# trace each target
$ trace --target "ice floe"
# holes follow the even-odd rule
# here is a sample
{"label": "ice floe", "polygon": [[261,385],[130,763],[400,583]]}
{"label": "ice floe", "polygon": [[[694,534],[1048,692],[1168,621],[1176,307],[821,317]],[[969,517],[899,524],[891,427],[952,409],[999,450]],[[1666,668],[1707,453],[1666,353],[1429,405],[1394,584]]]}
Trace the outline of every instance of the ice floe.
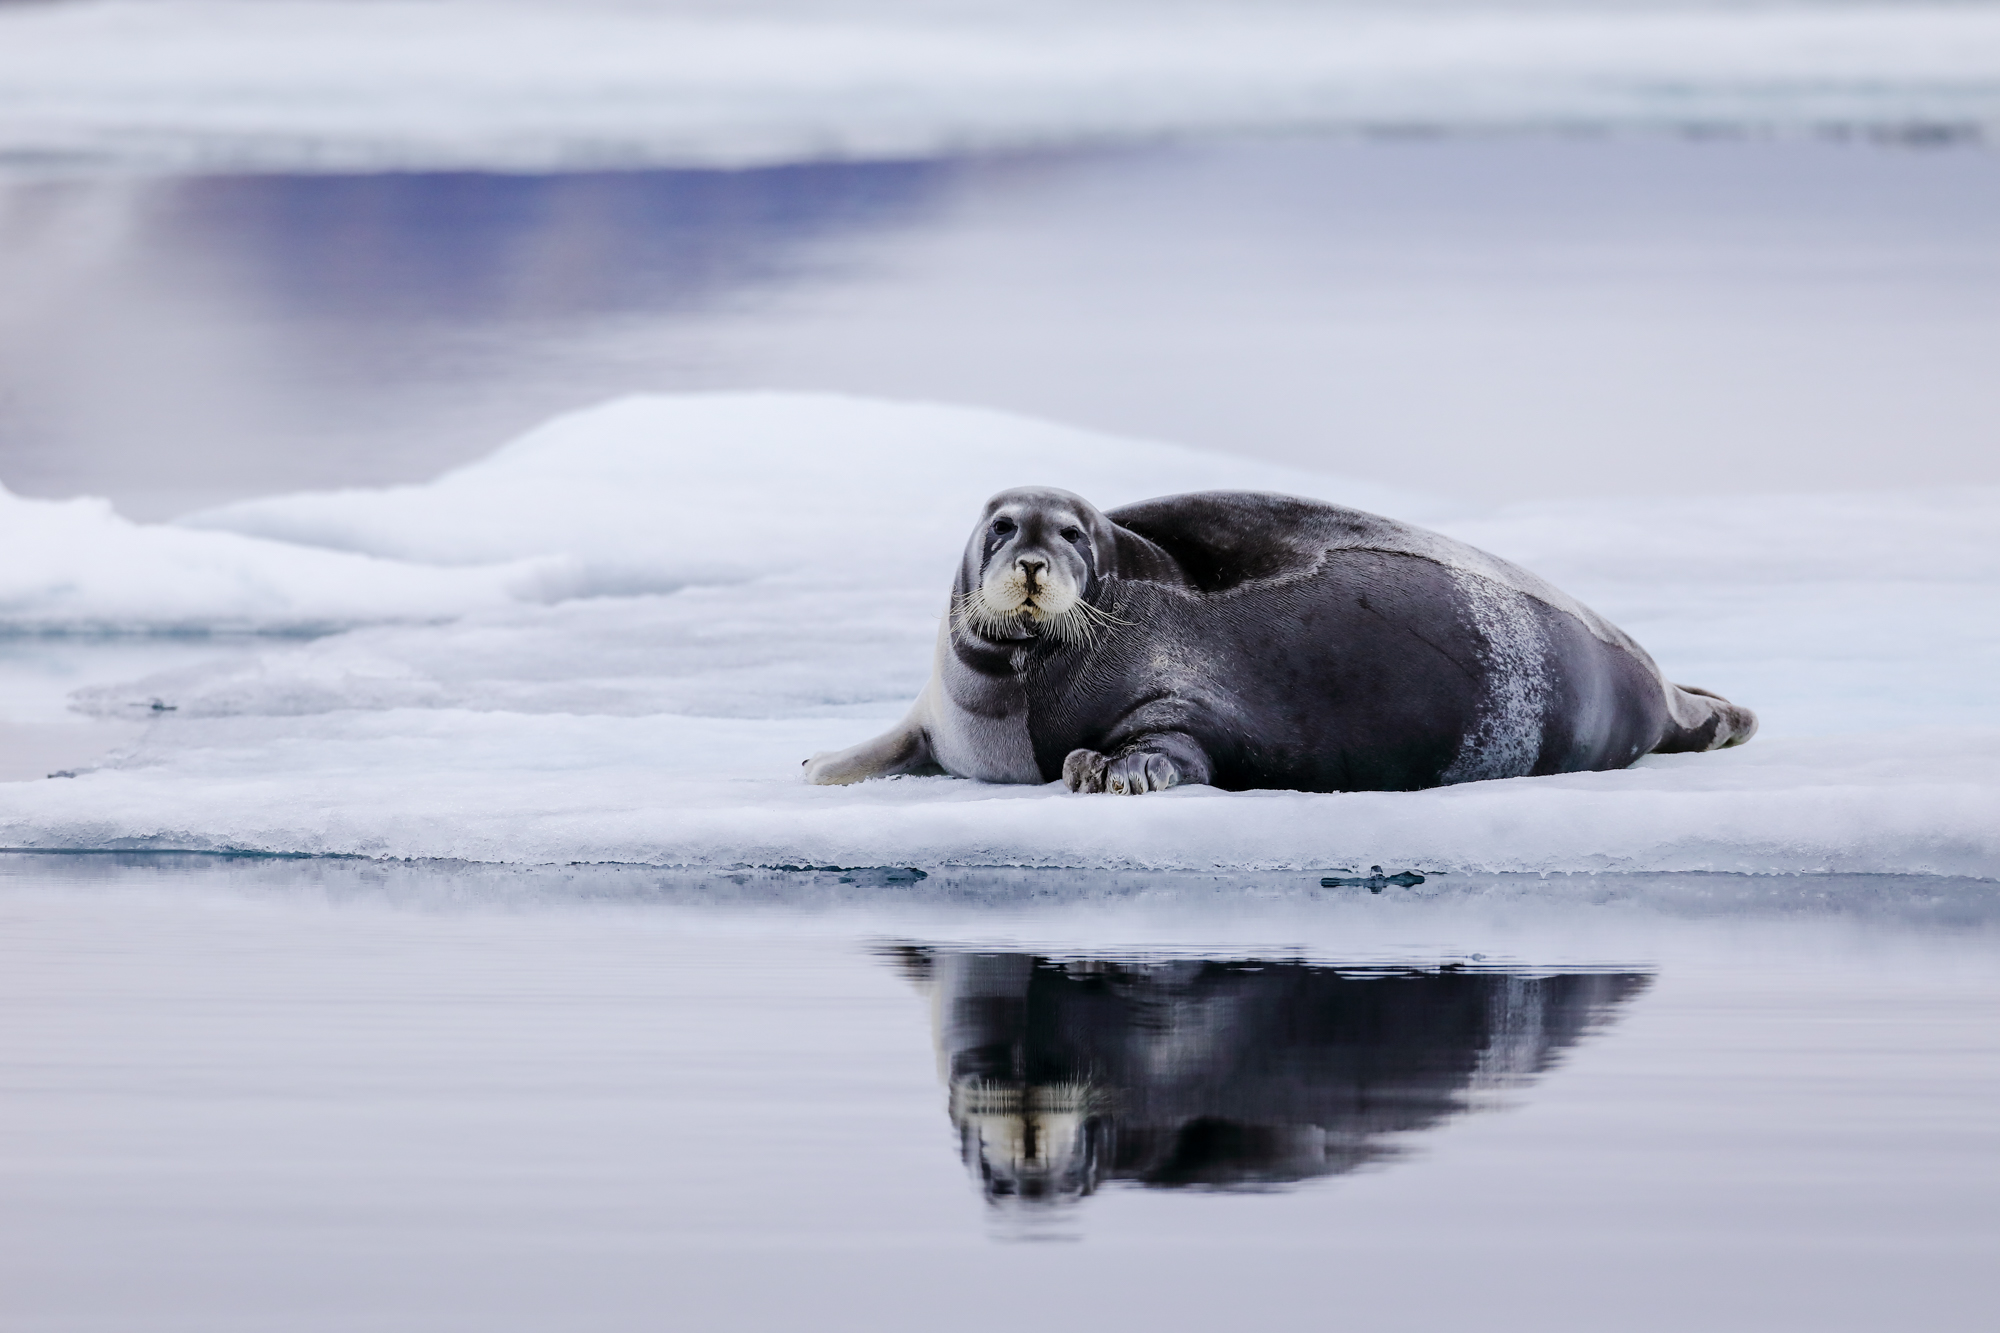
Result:
{"label": "ice floe", "polygon": [[1184,3],[945,3],[641,0],[540,4],[511,0],[294,0],[89,0],[0,10],[0,162],[35,170],[115,165],[176,170],[542,169],[676,164],[731,165],[1127,141],[1220,130],[1654,128],[1989,133],[2000,124],[2000,13],[1985,5],[1862,3],[1393,4],[1194,0]]}
{"label": "ice floe", "polygon": [[[97,502],[0,498],[0,623],[10,635],[175,631],[177,666],[77,691],[76,708],[142,725],[139,742],[75,778],[0,783],[0,847],[183,848],[531,862],[628,861],[670,865],[989,865],[1225,869],[1406,865],[1427,869],[1908,872],[2000,876],[2000,491],[1578,500],[1479,510],[1253,461],[971,409],[776,393],[631,398],[563,418],[429,485],[268,498],[161,525],[131,524]],[[1746,748],[1717,754],[1650,758],[1623,772],[1470,784],[1426,793],[1229,794],[1198,788],[1130,800],[936,778],[811,789],[798,779],[803,756],[864,738],[898,716],[923,681],[955,554],[987,493],[1025,482],[1065,485],[1107,505],[1179,490],[1234,486],[1310,494],[1426,522],[1540,572],[1638,636],[1676,679],[1717,689],[1760,710],[1765,731]],[[281,631],[256,643],[189,661],[186,633],[209,629]]]}

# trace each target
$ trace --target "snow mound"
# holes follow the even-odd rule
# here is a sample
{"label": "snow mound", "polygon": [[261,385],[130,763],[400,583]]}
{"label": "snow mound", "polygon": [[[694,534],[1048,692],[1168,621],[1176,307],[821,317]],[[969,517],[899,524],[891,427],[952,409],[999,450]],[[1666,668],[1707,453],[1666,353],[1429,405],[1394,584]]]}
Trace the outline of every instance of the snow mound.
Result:
{"label": "snow mound", "polygon": [[1863,3],[1406,6],[1288,2],[897,4],[885,0],[541,4],[504,0],[295,0],[87,0],[0,10],[0,161],[37,169],[114,164],[168,170],[548,169],[653,165],[731,165],[1139,140],[1204,131],[1534,127],[1990,132],[2000,121],[2000,13],[1985,5]]}
{"label": "snow mound", "polygon": [[528,566],[466,570],[416,567],[363,555],[317,550],[219,532],[202,532],[131,523],[100,499],[30,500],[0,490],[0,629],[40,631],[315,631],[367,621],[447,618],[476,606],[510,601],[514,584],[532,588],[545,570]]}
{"label": "snow mound", "polygon": [[[142,721],[141,741],[76,778],[0,784],[0,847],[175,848],[525,862],[626,861],[668,865],[989,865],[1159,869],[1327,869],[1392,863],[1432,870],[2000,873],[2000,492],[1555,501],[1472,514],[1311,473],[976,410],[812,395],[741,394],[624,400],[563,418],[427,486],[274,497],[152,527],[125,522],[99,503],[0,499],[0,629],[339,628],[76,693],[84,713]],[[1740,751],[1650,758],[1623,772],[1479,783],[1422,793],[1224,793],[1196,787],[1137,800],[925,778],[811,789],[798,776],[804,756],[859,741],[897,718],[921,685],[963,535],[989,492],[1025,482],[1064,485],[1106,506],[1173,491],[1233,487],[1309,494],[1428,522],[1545,575],[1636,635],[1676,679],[1716,689],[1759,710],[1765,730]]]}
{"label": "snow mound", "polygon": [[1363,507],[1437,507],[1436,502],[1374,485],[1166,444],[1110,436],[997,411],[826,394],[718,393],[628,398],[556,419],[478,462],[420,486],[279,497],[241,503],[187,517],[181,525],[411,561],[458,565],[556,557],[571,561],[569,596],[635,593],[740,579],[825,562],[833,552],[930,570],[959,552],[984,500],[1011,485],[1040,484],[1075,490],[1107,508],[1161,494],[1228,486],[1309,493]]}
{"label": "snow mound", "polygon": [[823,565],[831,552],[899,571],[934,571],[958,553],[979,507],[991,492],[1029,482],[1067,486],[1114,504],[1175,491],[1231,486],[1336,496],[1356,506],[1443,513],[1436,504],[1382,487],[1171,446],[1116,438],[991,411],[820,395],[720,394],[626,399],[557,419],[483,460],[425,485],[276,497],[209,511],[170,525],[136,525],[96,498],[46,502],[0,493],[0,631],[313,631],[379,622],[443,620],[480,609],[660,593]]}

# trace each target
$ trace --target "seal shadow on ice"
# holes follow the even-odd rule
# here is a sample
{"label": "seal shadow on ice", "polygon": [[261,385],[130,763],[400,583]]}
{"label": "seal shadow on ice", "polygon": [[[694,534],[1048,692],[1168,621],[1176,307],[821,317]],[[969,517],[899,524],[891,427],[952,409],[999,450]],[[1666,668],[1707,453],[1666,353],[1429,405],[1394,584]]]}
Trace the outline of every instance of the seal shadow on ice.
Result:
{"label": "seal shadow on ice", "polygon": [[1542,974],[1455,965],[1426,970],[1255,960],[1065,959],[906,945],[884,951],[930,1001],[939,1071],[965,1163],[989,1201],[1060,1203],[1080,1198],[1113,1181],[1158,1188],[1263,1189],[1337,1175],[1399,1155],[1402,1135],[1433,1128],[1497,1095],[1524,1086],[1651,983],[1639,970]]}
{"label": "seal shadow on ice", "polygon": [[899,774],[946,774],[994,782],[1039,783],[1061,778],[1072,791],[1138,794],[1186,783],[1312,791],[1413,790],[1475,780],[1620,768],[1647,753],[1701,751],[1743,743],[1756,731],[1755,714],[1707,691],[1668,682],[1647,652],[1610,622],[1526,570],[1447,537],[1379,516],[1305,499],[1260,493],[1206,492],[1147,501],[1105,513],[1067,491],[1028,487],[995,495],[967,545],[939,634],[931,679],[905,719],[882,737],[804,762],[808,781],[834,785]]}

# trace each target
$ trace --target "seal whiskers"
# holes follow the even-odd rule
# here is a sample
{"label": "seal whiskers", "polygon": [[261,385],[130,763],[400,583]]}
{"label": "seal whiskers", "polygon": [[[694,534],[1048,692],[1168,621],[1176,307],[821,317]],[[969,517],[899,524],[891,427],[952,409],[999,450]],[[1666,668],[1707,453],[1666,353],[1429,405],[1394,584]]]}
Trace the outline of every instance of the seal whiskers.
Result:
{"label": "seal whiskers", "polygon": [[1067,647],[1083,647],[1093,643],[1104,628],[1128,626],[1128,621],[1079,597],[1062,611],[1050,612],[1027,603],[1007,612],[994,609],[982,588],[952,598],[950,612],[953,623],[981,637],[1003,641],[1036,636]]}
{"label": "seal whiskers", "polygon": [[949,614],[954,625],[980,637],[995,640],[1021,639],[1030,618],[1021,608],[1001,612],[992,607],[980,589],[953,596]]}

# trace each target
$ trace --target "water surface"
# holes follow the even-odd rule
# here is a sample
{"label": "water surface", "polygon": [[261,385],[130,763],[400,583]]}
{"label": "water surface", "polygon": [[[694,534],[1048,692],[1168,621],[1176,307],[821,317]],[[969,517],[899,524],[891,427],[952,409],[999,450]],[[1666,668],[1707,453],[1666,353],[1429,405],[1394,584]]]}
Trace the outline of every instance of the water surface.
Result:
{"label": "water surface", "polygon": [[1061,1324],[1340,1319],[1377,1327],[1984,1328],[2000,1222],[2000,906],[1991,883],[1882,877],[1432,877],[1413,890],[1322,890],[1306,877],[871,871],[709,873],[172,857],[0,858],[0,1125],[0,1310],[16,1329],[660,1327],[1012,1327],[1028,1316]]}
{"label": "water surface", "polygon": [[1990,349],[2000,342],[2000,156],[1977,146],[1464,136],[1438,139],[1298,140],[728,171],[145,178],[0,182],[0,484],[27,495],[108,494],[133,516],[156,518],[255,493],[425,480],[560,412],[637,390],[817,389],[985,405],[1488,501],[1542,495],[1763,492],[2000,482],[1990,425],[2000,408]]}

